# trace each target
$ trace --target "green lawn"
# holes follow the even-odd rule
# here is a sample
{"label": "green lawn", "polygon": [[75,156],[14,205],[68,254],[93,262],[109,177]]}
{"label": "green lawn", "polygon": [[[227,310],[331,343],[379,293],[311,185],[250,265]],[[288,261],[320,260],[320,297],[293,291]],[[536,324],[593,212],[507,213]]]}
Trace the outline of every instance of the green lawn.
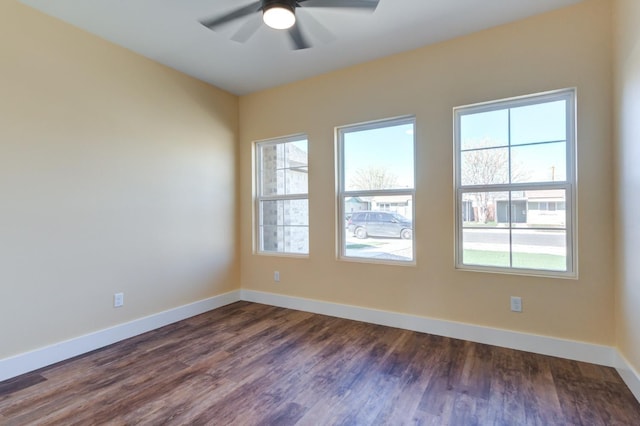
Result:
{"label": "green lawn", "polygon": [[371,248],[375,247],[374,245],[370,244],[362,244],[354,243],[352,244],[347,244],[346,247],[347,250],[352,249],[360,249]]}
{"label": "green lawn", "polygon": [[369,238],[365,244],[365,242],[357,243],[358,242],[351,243],[347,243],[346,245],[346,249],[358,249],[373,248],[377,248],[382,247],[389,244],[389,242],[385,241],[378,241],[370,239]]}
{"label": "green lawn", "polygon": [[[531,253],[513,252],[513,268],[538,269],[560,271],[566,271],[566,257],[559,255],[535,253]],[[509,267],[509,252],[471,250],[464,250],[463,259],[464,264],[469,265],[495,266],[502,267]]]}

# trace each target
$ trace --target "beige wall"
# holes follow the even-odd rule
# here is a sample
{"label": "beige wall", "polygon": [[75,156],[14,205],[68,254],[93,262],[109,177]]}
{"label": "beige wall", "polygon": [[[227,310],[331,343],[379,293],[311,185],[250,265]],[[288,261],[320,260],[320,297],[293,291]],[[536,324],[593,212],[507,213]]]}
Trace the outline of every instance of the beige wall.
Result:
{"label": "beige wall", "polygon": [[[608,345],[614,345],[614,323],[612,193],[612,121],[611,12],[608,0],[589,0],[575,6],[497,28],[240,98],[241,287],[271,292],[565,338]],[[578,87],[579,247],[579,280],[557,279],[456,271],[453,266],[454,234],[452,131],[452,107],[566,87]],[[335,225],[334,126],[415,113],[417,120],[417,182],[416,215],[417,267],[390,266],[336,261]],[[309,135],[310,165],[310,257],[303,259],[257,255],[252,252],[252,141],[303,132]],[[524,314],[513,314],[508,307],[511,294],[523,297]],[[281,271],[281,283],[273,283],[273,270]]]}
{"label": "beige wall", "polygon": [[[577,6],[241,98],[238,117],[238,99],[43,15],[13,1],[0,3],[0,193],[3,197],[0,212],[0,359],[9,356],[238,288],[253,289],[604,344],[614,345],[614,319],[618,320],[618,345],[635,366],[640,368],[640,343],[637,336],[639,293],[633,254],[637,252],[632,214],[639,206],[637,169],[629,159],[636,157],[637,124],[630,117],[639,115],[638,6],[636,0],[618,0],[618,106],[624,107],[619,126],[620,231],[617,319],[614,314],[613,226],[607,213],[613,204],[611,11],[609,0],[587,0]],[[453,267],[452,107],[565,87],[578,88],[579,246],[579,280],[566,280],[456,271]],[[417,120],[417,266],[411,268],[336,261],[335,232],[334,126],[415,113]],[[310,138],[311,254],[307,259],[255,255],[252,250],[252,184],[251,141],[302,132]],[[508,305],[510,295],[523,296],[525,313],[512,315]],[[111,308],[113,292],[125,292],[125,308]],[[281,283],[272,283],[273,270],[281,271]],[[239,150],[234,146],[241,120]]]}
{"label": "beige wall", "polygon": [[[236,144],[238,120],[237,98],[43,15],[12,0],[0,1],[0,287],[0,359],[238,288],[239,281],[236,212]],[[125,292],[125,307],[112,309],[112,296],[117,291]]]}
{"label": "beige wall", "polygon": [[617,236],[616,257],[618,265],[616,304],[617,343],[620,351],[634,367],[636,371],[640,371],[640,262],[640,222],[638,218],[640,209],[640,124],[640,4],[637,0],[617,0],[614,19],[616,31],[616,107],[618,148],[616,158],[616,165],[618,190],[617,195]]}

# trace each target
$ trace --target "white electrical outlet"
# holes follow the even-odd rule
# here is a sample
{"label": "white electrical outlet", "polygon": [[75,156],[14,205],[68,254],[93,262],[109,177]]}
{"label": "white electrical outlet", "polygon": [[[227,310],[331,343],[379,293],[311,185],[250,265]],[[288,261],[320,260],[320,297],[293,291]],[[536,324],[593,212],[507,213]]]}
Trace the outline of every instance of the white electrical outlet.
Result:
{"label": "white electrical outlet", "polygon": [[124,294],[122,293],[116,293],[115,292],[113,302],[114,300],[114,307],[122,307],[124,304]]}
{"label": "white electrical outlet", "polygon": [[280,280],[280,275],[279,271],[274,271],[274,282],[279,282]]}
{"label": "white electrical outlet", "polygon": [[511,310],[511,311],[516,312],[522,312],[522,301],[521,297],[511,296],[510,302]]}

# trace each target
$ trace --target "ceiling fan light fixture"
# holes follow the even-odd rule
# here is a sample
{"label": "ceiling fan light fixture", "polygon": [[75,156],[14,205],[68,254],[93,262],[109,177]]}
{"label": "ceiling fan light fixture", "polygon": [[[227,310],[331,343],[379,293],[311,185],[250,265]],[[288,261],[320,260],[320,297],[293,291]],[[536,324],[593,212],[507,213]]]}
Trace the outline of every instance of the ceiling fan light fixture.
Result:
{"label": "ceiling fan light fixture", "polygon": [[286,29],[290,28],[295,24],[296,18],[293,6],[287,2],[278,2],[276,1],[264,6],[263,11],[263,21],[268,26],[275,29]]}

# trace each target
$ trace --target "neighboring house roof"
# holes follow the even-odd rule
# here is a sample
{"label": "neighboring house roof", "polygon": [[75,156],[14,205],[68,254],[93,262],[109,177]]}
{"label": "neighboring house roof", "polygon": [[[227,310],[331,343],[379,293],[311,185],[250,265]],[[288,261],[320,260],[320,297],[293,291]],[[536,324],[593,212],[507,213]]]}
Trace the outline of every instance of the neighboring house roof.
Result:
{"label": "neighboring house roof", "polygon": [[565,191],[561,189],[556,189],[554,190],[545,190],[525,191],[527,199],[531,200],[538,199],[560,199],[564,200],[565,196]]}
{"label": "neighboring house roof", "polygon": [[392,196],[386,196],[364,197],[353,197],[357,198],[358,202],[367,202],[386,203],[390,203],[409,202],[412,198],[411,196],[399,195],[394,195]]}

